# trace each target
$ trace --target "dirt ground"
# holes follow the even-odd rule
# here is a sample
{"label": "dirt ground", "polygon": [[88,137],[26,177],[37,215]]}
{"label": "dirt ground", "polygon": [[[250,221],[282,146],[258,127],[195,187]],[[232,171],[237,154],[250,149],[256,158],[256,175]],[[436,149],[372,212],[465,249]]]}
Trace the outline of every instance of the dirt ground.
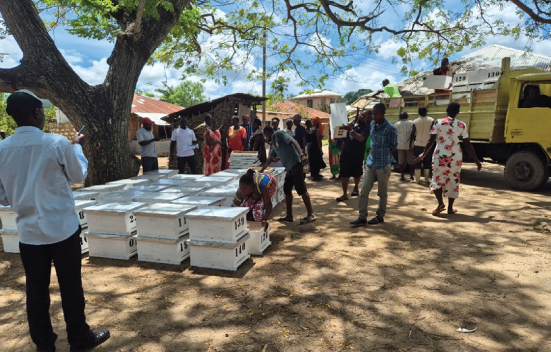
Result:
{"label": "dirt ground", "polygon": [[[96,351],[172,352],[181,351],[454,351],[551,351],[550,301],[551,279],[551,242],[549,233],[551,183],[540,193],[511,191],[503,178],[502,167],[485,163],[480,173],[471,165],[465,165],[460,197],[456,203],[459,214],[434,217],[429,213],[437,204],[424,185],[399,182],[397,173],[391,176],[386,224],[353,229],[347,224],[357,217],[357,197],[338,205],[335,200],[341,193],[339,183],[334,181],[307,182],[319,220],[308,225],[272,223],[271,239],[273,243],[261,257],[253,257],[233,273],[189,267],[189,260],[177,266],[138,262],[136,257],[127,261],[83,257],[83,276],[89,324],[95,329],[111,329],[112,338]],[[18,255],[0,252],[0,351],[34,351],[26,322],[24,272]],[[52,278],[52,314],[59,352],[69,351],[56,279]],[[295,219],[306,214],[300,199],[294,198]],[[374,214],[378,198],[374,190],[369,207],[370,216]],[[471,334],[455,332],[460,327],[477,330]],[[276,215],[283,212],[284,204],[279,204]]]}

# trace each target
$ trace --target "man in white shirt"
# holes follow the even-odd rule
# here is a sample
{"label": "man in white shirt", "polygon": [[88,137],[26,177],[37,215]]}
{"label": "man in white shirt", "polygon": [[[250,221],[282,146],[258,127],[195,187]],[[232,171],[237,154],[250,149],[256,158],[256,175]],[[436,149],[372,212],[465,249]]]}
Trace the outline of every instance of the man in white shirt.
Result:
{"label": "man in white shirt", "polygon": [[177,161],[179,172],[179,174],[184,174],[186,165],[189,164],[189,167],[192,174],[198,174],[197,165],[194,152],[193,145],[197,145],[197,140],[194,131],[187,127],[187,119],[184,117],[180,117],[180,127],[173,131],[172,134],[170,148],[170,154],[173,155],[176,148],[177,152]]}
{"label": "man in white shirt", "polygon": [[53,331],[49,313],[50,299],[49,290],[51,267],[53,261],[57,275],[71,352],[86,351],[106,341],[110,335],[108,330],[93,333],[85,321],[85,302],[81,278],[81,257],[79,220],[76,212],[70,183],[81,183],[86,179],[88,162],[81,151],[85,136],[75,133],[72,145],[65,137],[41,132],[45,123],[44,109],[52,106],[48,100],[42,100],[29,91],[21,90],[8,96],[6,112],[14,119],[18,126],[14,134],[0,143],[0,204],[10,206],[17,214],[20,254],[26,277],[27,315],[31,338],[41,352],[54,352],[57,336]]}
{"label": "man in white shirt", "polygon": [[152,131],[152,127],[153,121],[148,118],[143,118],[142,121],[143,127],[138,130],[136,134],[137,140],[140,146],[141,150],[141,158],[143,173],[154,170],[158,170],[158,162],[155,143],[159,138],[154,137]]}
{"label": "man in white shirt", "polygon": [[[430,131],[435,120],[427,115],[427,109],[423,107],[418,108],[419,117],[413,121],[413,124],[410,139],[410,146],[413,146],[413,151],[415,156],[418,156],[423,153],[426,146],[430,138]],[[426,182],[430,180],[429,175],[431,168],[432,158],[426,157],[419,163],[414,165],[415,171],[415,177],[418,184],[422,174]]]}
{"label": "man in white shirt", "polygon": [[397,136],[398,142],[397,146],[398,154],[398,160],[401,174],[400,181],[405,181],[404,171],[406,163],[406,161],[409,166],[410,176],[410,181],[414,182],[414,156],[413,149],[410,144],[410,138],[413,122],[408,120],[408,116],[407,112],[401,112],[399,115],[400,120],[396,123],[394,125],[397,131]]}

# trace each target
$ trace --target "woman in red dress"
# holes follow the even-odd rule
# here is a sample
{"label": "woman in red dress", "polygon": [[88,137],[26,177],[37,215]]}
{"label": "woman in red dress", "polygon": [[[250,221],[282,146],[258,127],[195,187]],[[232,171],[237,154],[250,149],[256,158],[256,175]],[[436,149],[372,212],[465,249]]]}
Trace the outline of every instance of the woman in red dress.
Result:
{"label": "woman in red dress", "polygon": [[218,129],[217,121],[213,119],[211,123],[210,129],[206,129],[205,133],[204,144],[204,175],[207,176],[221,171],[222,152],[221,145],[221,134]]}

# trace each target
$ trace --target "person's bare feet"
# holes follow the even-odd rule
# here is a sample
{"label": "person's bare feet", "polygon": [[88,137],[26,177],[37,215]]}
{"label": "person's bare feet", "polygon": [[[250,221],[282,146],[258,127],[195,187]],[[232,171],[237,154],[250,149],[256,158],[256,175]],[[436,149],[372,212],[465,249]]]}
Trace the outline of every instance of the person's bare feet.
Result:
{"label": "person's bare feet", "polygon": [[455,214],[457,213],[457,209],[448,209],[448,212],[447,213],[451,215]]}

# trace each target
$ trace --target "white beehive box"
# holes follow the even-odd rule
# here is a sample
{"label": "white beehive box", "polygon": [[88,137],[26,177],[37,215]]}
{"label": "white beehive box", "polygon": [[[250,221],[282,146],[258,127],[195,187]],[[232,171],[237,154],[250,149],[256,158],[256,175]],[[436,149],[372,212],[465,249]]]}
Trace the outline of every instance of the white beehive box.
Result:
{"label": "white beehive box", "polygon": [[90,257],[99,257],[104,258],[128,260],[137,253],[137,238],[134,234],[133,236],[116,234],[94,233],[88,233],[87,236],[89,248],[88,247]]}
{"label": "white beehive box", "polygon": [[165,178],[170,177],[171,177],[178,174],[179,170],[165,169],[163,170],[154,170],[142,173],[145,175],[161,175],[165,177]]}
{"label": "white beehive box", "polygon": [[89,247],[87,235],[88,234],[87,229],[86,231],[82,231],[80,235],[81,253],[82,254],[84,254],[88,252],[89,251]]}
{"label": "white beehive box", "polygon": [[135,199],[136,202],[141,202],[150,204],[161,203],[169,203],[174,200],[187,196],[187,194],[176,192],[161,192],[157,193],[151,192],[144,192],[144,195],[140,196]]}
{"label": "white beehive box", "polygon": [[197,206],[193,205],[168,204],[160,203],[155,203],[137,210],[133,213],[140,219],[137,226],[137,233],[140,238],[143,236],[174,239],[178,239],[189,232],[189,226],[185,214],[197,209]]}
{"label": "white beehive box", "polygon": [[6,230],[12,230],[16,231],[17,230],[17,226],[16,222],[17,214],[12,210],[10,206],[0,206],[0,218],[2,221],[2,228]]}
{"label": "white beehive box", "polygon": [[235,175],[231,176],[219,176],[209,175],[211,176],[206,176],[198,179],[194,182],[213,182],[218,183],[222,185],[235,181],[236,176]]}
{"label": "white beehive box", "polygon": [[88,219],[88,227],[90,233],[102,233],[107,234],[130,235],[137,231],[136,218],[133,212],[147,205],[146,203],[128,202],[123,202],[119,203],[114,203],[98,204],[84,209]]}
{"label": "white beehive box", "polygon": [[133,202],[135,198],[149,193],[151,192],[144,192],[136,191],[129,189],[125,190],[114,192],[98,196],[97,200],[97,204],[101,204],[117,202]]}
{"label": "white beehive box", "polygon": [[246,215],[250,209],[239,207],[234,208],[205,206],[186,214],[190,229],[190,239],[196,239],[235,243],[247,229],[247,224]]}
{"label": "white beehive box", "polygon": [[81,228],[87,228],[88,224],[87,223],[87,217],[83,209],[87,207],[92,206],[96,204],[96,201],[86,200],[75,200],[75,207]]}
{"label": "white beehive box", "polygon": [[247,231],[239,238],[236,243],[224,243],[212,241],[206,241],[195,239],[187,240],[190,248],[190,265],[193,267],[199,267],[225,270],[236,271],[241,264],[251,257],[250,256],[248,251],[247,240],[251,237]]}
{"label": "white beehive box", "polygon": [[171,204],[189,205],[193,205],[199,208],[205,206],[222,206],[225,201],[225,197],[213,197],[191,196],[180,198],[171,202]]}
{"label": "white beehive box", "polygon": [[423,78],[423,87],[434,89],[449,89],[450,85],[452,82],[452,77],[448,76],[440,75],[431,75]]}
{"label": "white beehive box", "polygon": [[277,204],[281,203],[285,201],[285,195],[283,187],[279,187],[276,189],[276,193],[274,194],[275,198]]}
{"label": "white beehive box", "polygon": [[179,265],[190,256],[190,251],[188,243],[186,242],[189,238],[189,235],[185,235],[176,239],[166,239],[146,237],[139,236],[138,260],[140,261]]}
{"label": "white beehive box", "polygon": [[187,180],[183,180],[170,178],[168,179],[161,179],[150,184],[153,185],[160,185],[174,187],[178,186],[182,186],[191,181]]}
{"label": "white beehive box", "polygon": [[79,189],[77,192],[96,192],[100,195],[113,192],[119,191],[124,189],[126,185],[122,184],[106,184],[104,185],[98,185]]}
{"label": "white beehive box", "polygon": [[271,245],[270,236],[270,225],[268,225],[268,229],[264,232],[264,226],[259,222],[249,222],[248,226],[250,237],[247,242],[249,254],[254,255],[262,255],[266,248]]}
{"label": "white beehive box", "polygon": [[192,181],[205,176],[198,174],[178,174],[170,177],[168,178],[172,180],[173,180]]}
{"label": "white beehive box", "polygon": [[194,196],[208,189],[207,187],[188,187],[184,185],[185,186],[177,186],[168,188],[160,192],[165,193],[182,193],[186,196]]}
{"label": "white beehive box", "polygon": [[18,235],[17,231],[13,230],[9,230],[3,229],[4,230],[0,230],[0,236],[1,234],[4,250],[4,252],[9,253],[20,253],[19,248],[19,242]]}
{"label": "white beehive box", "polygon": [[99,194],[98,192],[82,192],[76,191],[74,192],[73,193],[73,198],[75,201],[78,200],[96,200]]}
{"label": "white beehive box", "polygon": [[127,189],[135,186],[146,185],[150,184],[152,181],[148,179],[122,179],[116,181],[108,182],[107,185],[114,184],[122,184],[125,186],[124,189]]}
{"label": "white beehive box", "polygon": [[167,179],[167,176],[165,175],[142,175],[138,176],[132,177],[129,179],[136,180],[149,180],[150,183],[153,182],[157,181],[161,179]]}
{"label": "white beehive box", "polygon": [[273,174],[273,175],[276,180],[276,184],[277,188],[283,188],[284,182],[286,175],[286,173],[284,169],[282,170],[276,170]]}
{"label": "white beehive box", "polygon": [[209,189],[200,193],[199,196],[208,197],[224,197],[225,199],[223,206],[226,207],[230,207],[237,191],[239,187],[239,183],[230,183],[222,186]]}
{"label": "white beehive box", "polygon": [[127,190],[131,191],[148,192],[159,192],[171,187],[170,185],[156,185],[150,184],[152,185],[140,186],[135,186]]}

